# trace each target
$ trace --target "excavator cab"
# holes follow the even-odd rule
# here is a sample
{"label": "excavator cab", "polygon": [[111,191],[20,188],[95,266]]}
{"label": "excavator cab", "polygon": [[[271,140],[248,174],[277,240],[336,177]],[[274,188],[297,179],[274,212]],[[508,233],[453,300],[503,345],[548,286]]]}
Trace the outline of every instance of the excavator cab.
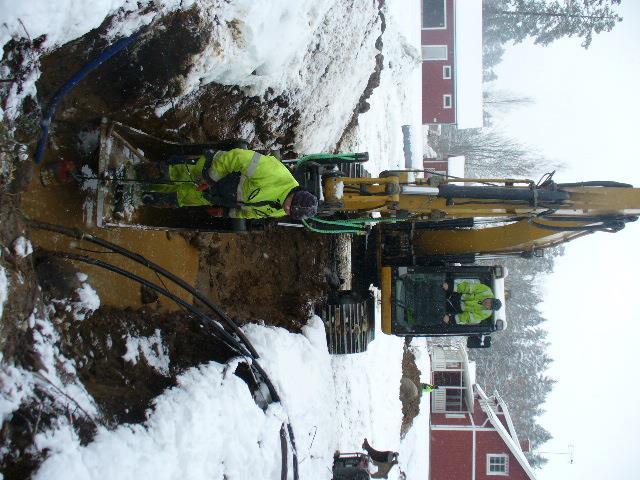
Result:
{"label": "excavator cab", "polygon": [[[504,295],[504,282],[505,270],[499,266],[465,266],[440,265],[436,266],[416,266],[384,267],[382,278],[382,329],[384,333],[402,336],[469,336],[468,346],[473,347],[489,347],[490,341],[486,336],[493,332],[506,329],[506,321]],[[448,313],[447,302],[451,290],[463,282],[484,284],[491,288],[495,297],[501,300],[502,307],[488,318],[477,324],[465,325],[456,323],[453,319],[448,323],[443,323],[443,317]],[[449,286],[450,291],[445,291],[443,286],[446,282]]]}

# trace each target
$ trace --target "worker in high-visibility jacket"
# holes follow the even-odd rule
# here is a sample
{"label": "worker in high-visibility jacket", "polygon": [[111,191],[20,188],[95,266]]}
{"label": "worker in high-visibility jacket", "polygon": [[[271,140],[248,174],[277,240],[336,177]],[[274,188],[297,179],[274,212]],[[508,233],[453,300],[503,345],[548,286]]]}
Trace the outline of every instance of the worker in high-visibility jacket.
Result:
{"label": "worker in high-visibility jacket", "polygon": [[481,283],[477,283],[462,281],[451,291],[448,283],[443,283],[443,289],[448,292],[446,309],[448,313],[443,318],[443,322],[449,324],[453,315],[455,323],[467,325],[472,324],[477,324],[491,316],[493,312],[499,310],[502,305],[501,301],[495,297],[490,287]]}
{"label": "worker in high-visibility jacket", "polygon": [[264,155],[250,150],[234,149],[229,151],[208,151],[199,156],[174,156],[160,164],[160,176],[166,182],[155,184],[145,175],[148,184],[142,201],[147,205],[182,207],[191,206],[205,206],[211,215],[251,219],[276,218],[287,216],[299,220],[316,215],[318,204],[317,198],[309,192],[301,188],[287,167],[274,156]]}

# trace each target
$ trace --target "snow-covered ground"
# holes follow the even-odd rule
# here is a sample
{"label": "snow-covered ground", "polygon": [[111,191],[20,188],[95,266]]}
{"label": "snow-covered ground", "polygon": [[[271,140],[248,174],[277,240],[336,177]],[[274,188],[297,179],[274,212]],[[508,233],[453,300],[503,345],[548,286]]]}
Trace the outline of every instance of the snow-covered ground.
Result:
{"label": "snow-covered ground", "polygon": [[[347,356],[329,356],[320,319],[312,318],[302,334],[293,334],[279,328],[251,325],[245,329],[263,359],[261,363],[272,379],[283,401],[263,411],[257,406],[246,385],[232,373],[233,365],[206,364],[182,374],[177,385],[157,398],[144,425],[121,425],[113,431],[101,426],[94,440],[84,447],[64,417],[51,429],[36,436],[37,449],[49,449],[49,456],[35,478],[168,478],[230,478],[280,478],[280,424],[288,417],[296,437],[301,479],[330,479],[333,451],[359,451],[365,436],[375,448],[400,451],[400,468],[393,468],[389,478],[399,478],[400,469],[410,478],[428,477],[428,396],[422,397],[421,412],[404,440],[400,440],[401,408],[399,393],[403,340],[378,333],[366,353]],[[322,32],[322,21],[343,14],[341,1],[290,0],[203,0],[197,3],[223,20],[237,20],[242,42],[228,32],[218,37],[221,48],[200,59],[186,80],[186,93],[209,81],[237,84],[254,93],[304,90],[306,76],[318,76],[322,72],[301,70],[312,36]],[[359,117],[359,127],[344,145],[353,151],[369,151],[371,159],[368,169],[374,174],[383,169],[404,167],[402,124],[411,124],[420,129],[420,85],[418,73],[419,31],[419,1],[394,1],[385,6],[386,28],[383,38],[384,67],[379,84],[369,101],[371,108]],[[152,21],[152,14],[135,14],[146,1],[117,0],[46,2],[42,0],[18,3],[0,0],[0,40],[3,44],[13,36],[48,34],[47,48],[78,37],[100,24],[105,17],[118,11],[121,21],[112,28],[113,37],[125,35]],[[354,69],[333,72],[330,57],[323,68],[328,77],[313,93],[297,95],[298,102],[316,102],[303,112],[296,138],[300,151],[322,151],[339,140],[340,128],[350,116],[362,91],[355,87],[365,85],[376,61],[374,44],[343,46],[335,38],[320,36],[320,41],[335,43],[336,48],[352,48]],[[11,365],[3,364],[1,413],[9,416],[37,379]],[[65,384],[59,377],[49,379],[82,404],[89,414],[96,414],[95,406],[80,385]],[[43,349],[49,348],[51,363],[65,364],[53,347],[55,340],[47,318],[33,319],[42,322]],[[154,15],[193,4],[191,0],[158,2]],[[140,339],[131,339],[130,362],[140,354],[149,355]],[[378,2],[355,2],[352,14],[369,13]],[[0,269],[0,309],[8,287],[4,273]],[[418,355],[424,376],[429,368],[427,355]],[[161,338],[154,338],[155,351],[161,351]],[[95,299],[88,298],[89,310],[96,305]],[[70,374],[74,365],[66,362]]]}
{"label": "snow-covered ground", "polygon": [[[401,410],[398,394],[402,348],[400,340],[379,334],[367,353],[345,356],[329,356],[322,321],[314,316],[302,334],[292,334],[280,328],[251,325],[244,329],[262,357],[261,364],[269,373],[283,400],[263,411],[257,406],[246,385],[233,374],[233,366],[212,363],[189,370],[179,378],[179,385],[158,397],[144,425],[122,425],[112,431],[101,426],[93,442],[83,447],[67,421],[60,421],[57,428],[38,435],[36,441],[38,449],[50,448],[50,456],[40,468],[35,478],[42,479],[74,478],[93,479],[111,478],[140,479],[280,478],[280,425],[286,417],[291,422],[296,439],[301,479],[330,479],[333,451],[359,451],[365,437],[377,448],[399,451],[400,469],[394,469],[388,478],[397,478],[401,468],[409,478],[421,478],[428,471],[428,398],[424,395],[420,414],[403,442],[399,438]],[[429,368],[428,357],[418,364],[426,372]]]}

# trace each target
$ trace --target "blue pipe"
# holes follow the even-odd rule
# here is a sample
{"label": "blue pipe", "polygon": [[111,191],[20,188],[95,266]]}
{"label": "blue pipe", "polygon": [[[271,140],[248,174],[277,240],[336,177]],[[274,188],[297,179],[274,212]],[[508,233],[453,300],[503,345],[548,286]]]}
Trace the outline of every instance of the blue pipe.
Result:
{"label": "blue pipe", "polygon": [[40,123],[42,134],[38,142],[34,161],[36,165],[40,164],[44,155],[46,148],[50,126],[53,120],[56,111],[62,99],[74,88],[93,70],[130,45],[135,42],[144,30],[144,28],[130,36],[119,40],[107,49],[99,56],[88,63],[61,87],[55,94],[50,102],[47,112],[43,117]]}

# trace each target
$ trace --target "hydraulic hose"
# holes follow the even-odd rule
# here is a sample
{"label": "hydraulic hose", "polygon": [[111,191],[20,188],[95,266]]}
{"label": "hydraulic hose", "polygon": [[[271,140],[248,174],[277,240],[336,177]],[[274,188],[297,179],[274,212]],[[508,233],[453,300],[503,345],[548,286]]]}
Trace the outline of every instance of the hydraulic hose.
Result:
{"label": "hydraulic hose", "polygon": [[61,87],[54,95],[50,102],[47,110],[40,123],[42,134],[38,142],[36,153],[34,159],[36,165],[40,164],[44,155],[47,143],[50,126],[54,118],[57,109],[62,99],[86,77],[93,70],[135,42],[143,32],[144,28],[128,37],[119,40],[101,53],[98,57],[88,63]]}
{"label": "hydraulic hose", "polygon": [[633,185],[625,183],[618,182],[612,181],[585,181],[587,182],[564,183],[558,184],[558,188],[567,187],[599,187],[622,188],[633,188]]}
{"label": "hydraulic hose", "polygon": [[395,218],[370,218],[366,217],[351,219],[330,220],[319,217],[312,217],[308,220],[320,223],[340,227],[338,228],[331,228],[321,229],[313,226],[306,220],[302,220],[302,222],[306,228],[313,232],[327,234],[339,234],[343,233],[364,234],[366,233],[365,228],[366,224],[375,223],[396,223],[401,219]]}
{"label": "hydraulic hose", "polygon": [[368,153],[350,153],[338,154],[319,153],[313,154],[306,155],[300,158],[294,167],[297,168],[304,163],[308,161],[313,161],[320,162],[327,160],[338,160],[346,162],[364,162],[368,161]]}

